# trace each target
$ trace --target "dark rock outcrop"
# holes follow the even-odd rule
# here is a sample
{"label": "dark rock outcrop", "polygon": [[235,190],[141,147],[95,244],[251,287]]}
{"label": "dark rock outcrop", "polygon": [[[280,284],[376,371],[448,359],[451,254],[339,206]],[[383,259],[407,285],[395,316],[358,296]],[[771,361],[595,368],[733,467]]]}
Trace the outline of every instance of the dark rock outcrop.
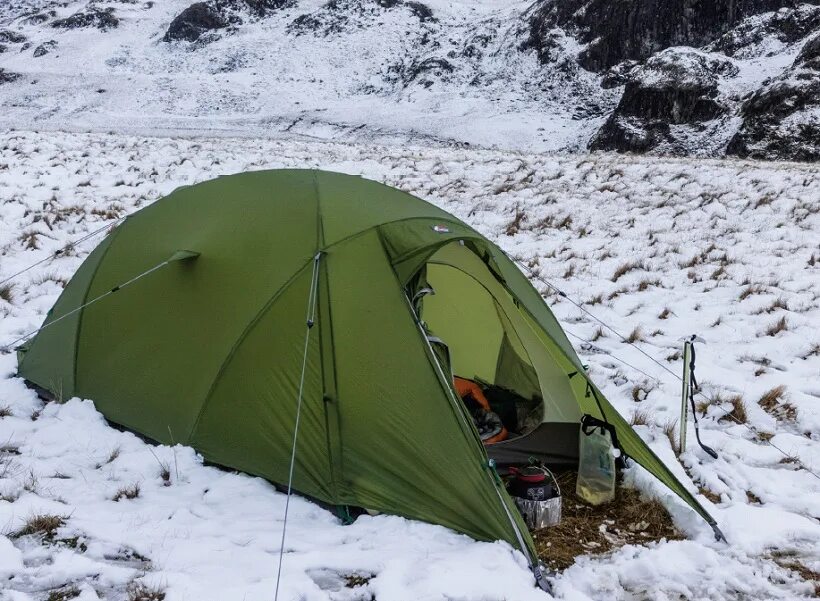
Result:
{"label": "dark rock outcrop", "polygon": [[284,8],[293,4],[295,0],[211,0],[203,2],[196,2],[185,9],[173,19],[163,38],[165,42],[178,41],[197,42],[207,34],[233,26],[238,26],[243,22],[242,15],[246,13],[258,18],[266,16],[269,11]]}
{"label": "dark rock outcrop", "polygon": [[0,68],[0,84],[9,83],[15,81],[21,77],[21,75],[17,73],[5,71],[4,69]]}
{"label": "dark rock outcrop", "polygon": [[76,13],[68,17],[56,20],[51,23],[52,28],[64,29],[95,28],[105,31],[119,27],[119,19],[115,16],[113,7],[109,7],[104,9],[90,8]]}
{"label": "dark rock outcrop", "polygon": [[399,8],[406,8],[422,24],[436,21],[432,9],[420,2],[403,0],[330,0],[315,12],[299,15],[288,27],[288,31],[296,35],[301,35],[309,33],[323,37],[342,33],[350,28],[366,26],[373,23],[385,10],[391,10]]}
{"label": "dark rock outcrop", "polygon": [[[785,44],[790,44],[800,41],[813,32],[820,30],[820,5],[802,4],[795,8],[781,10],[763,15],[758,18],[745,21],[716,40],[708,47],[709,50],[722,52],[729,56],[738,56],[755,55],[759,53],[756,46],[773,39]],[[771,49],[765,46],[764,52]]]}
{"label": "dark rock outcrop", "polygon": [[741,112],[744,121],[727,146],[727,154],[758,159],[786,159],[802,161],[820,161],[820,103],[820,33],[806,43],[790,69],[778,77],[768,82],[743,103]]}
{"label": "dark rock outcrop", "polygon": [[681,45],[700,47],[708,44],[737,25],[744,17],[801,4],[798,0],[541,0],[529,17],[529,36],[522,46],[526,49],[534,49],[543,63],[550,62],[555,49],[551,42],[553,29],[558,27],[570,33],[587,46],[578,57],[581,65],[588,70],[602,71],[627,59],[642,60],[665,48]]}
{"label": "dark rock outcrop", "polygon": [[50,40],[39,45],[34,51],[33,56],[37,58],[47,55],[57,47],[57,42],[54,40]]}
{"label": "dark rock outcrop", "polygon": [[178,41],[184,41],[193,42],[198,40],[203,34],[225,28],[231,23],[231,19],[221,11],[212,3],[198,2],[186,8],[176,17],[172,21],[163,38],[165,42]]}
{"label": "dark rock outcrop", "polygon": [[718,74],[732,74],[736,69],[730,62],[693,49],[673,48],[657,54],[625,75],[626,81],[624,93],[617,107],[590,143],[590,148],[594,150],[608,150],[645,152],[663,145],[675,152],[676,140],[670,129],[670,125],[687,125],[698,127],[700,123],[716,119],[726,112],[726,108],[718,99]]}
{"label": "dark rock outcrop", "polygon": [[24,43],[28,40],[25,35],[9,30],[0,30],[0,43],[19,44]]}

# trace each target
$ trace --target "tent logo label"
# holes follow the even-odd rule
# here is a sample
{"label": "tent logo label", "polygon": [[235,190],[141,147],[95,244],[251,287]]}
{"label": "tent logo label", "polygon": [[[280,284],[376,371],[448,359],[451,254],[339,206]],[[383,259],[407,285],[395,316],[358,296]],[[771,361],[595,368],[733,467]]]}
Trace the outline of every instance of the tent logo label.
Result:
{"label": "tent logo label", "polygon": [[438,233],[450,233],[450,228],[444,225],[437,224],[432,226],[432,230]]}

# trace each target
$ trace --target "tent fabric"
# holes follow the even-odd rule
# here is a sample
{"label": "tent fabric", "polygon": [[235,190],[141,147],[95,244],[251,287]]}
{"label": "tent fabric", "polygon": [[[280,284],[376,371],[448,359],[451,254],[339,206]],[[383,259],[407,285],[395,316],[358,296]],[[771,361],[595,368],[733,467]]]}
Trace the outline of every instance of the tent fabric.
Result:
{"label": "tent fabric", "polygon": [[[501,250],[451,215],[407,193],[354,176],[310,170],[277,170],[228,176],[178,190],[129,217],[88,256],[46,318],[46,324],[181,251],[190,253],[40,333],[20,349],[19,373],[31,383],[61,398],[88,397],[109,420],[159,442],[190,444],[209,461],[261,476],[280,484],[286,483],[305,337],[309,338],[294,484],[296,491],[331,504],[355,505],[447,526],[481,540],[506,540],[534,561],[533,543],[509,496],[488,465],[489,458],[471,421],[431,347],[406,295],[406,287],[435,254],[456,241],[461,269],[480,281],[520,342],[511,343],[537,373],[542,393],[565,400],[556,416],[570,424],[583,412],[599,416],[598,404],[587,396],[591,386],[566,336],[536,290]],[[626,452],[669,485],[707,519],[708,515],[593,386],[607,419],[615,425]],[[308,333],[305,315],[316,253],[319,257],[316,324]]]}

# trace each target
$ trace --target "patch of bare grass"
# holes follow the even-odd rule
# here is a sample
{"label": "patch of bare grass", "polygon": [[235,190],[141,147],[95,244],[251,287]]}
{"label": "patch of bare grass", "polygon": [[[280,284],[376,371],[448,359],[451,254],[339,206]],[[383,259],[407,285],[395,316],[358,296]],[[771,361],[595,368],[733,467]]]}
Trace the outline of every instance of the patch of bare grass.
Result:
{"label": "patch of bare grass", "polygon": [[794,421],[797,413],[796,409],[791,403],[785,402],[786,390],[786,385],[780,385],[769,390],[762,395],[758,401],[758,405],[771,415],[777,419],[785,421]]}
{"label": "patch of bare grass", "polygon": [[788,323],[785,316],[784,316],[779,319],[770,325],[766,328],[765,333],[768,336],[774,336],[784,331],[788,331]]}
{"label": "patch of bare grass", "polygon": [[630,421],[631,426],[644,426],[649,425],[652,421],[652,415],[653,415],[650,411],[642,409],[636,409],[632,414]]}
{"label": "patch of bare grass", "polygon": [[164,591],[158,587],[148,585],[144,583],[136,582],[131,582],[126,589],[126,597],[127,601],[163,601],[166,595]]}
{"label": "patch of bare grass", "polygon": [[51,590],[46,598],[46,601],[67,601],[79,597],[81,593],[80,589],[73,585],[65,586],[58,589]]}
{"label": "patch of bare grass", "polygon": [[614,501],[598,506],[588,505],[575,495],[577,474],[573,471],[556,475],[562,494],[562,519],[558,525],[535,531],[533,536],[539,556],[550,569],[563,570],[574,564],[578,556],[588,554],[604,554],[627,544],[645,544],[652,541],[678,539],[682,538],[662,504],[657,501],[642,498],[639,492],[630,488],[618,487]]}
{"label": "patch of bare grass", "polygon": [[764,313],[769,314],[774,312],[778,310],[789,310],[788,301],[782,297],[777,297],[770,305],[760,308],[752,313],[759,315]]}
{"label": "patch of bare grass", "polygon": [[625,338],[626,342],[635,344],[634,343],[646,340],[645,339],[643,333],[640,326],[636,326],[630,334]]}
{"label": "patch of bare grass", "polygon": [[746,406],[744,401],[741,395],[734,395],[723,401],[721,398],[721,402],[726,402],[730,403],[732,407],[730,411],[722,416],[718,421],[724,421],[731,420],[737,423],[747,423],[748,417]]}
{"label": "patch of bare grass", "polygon": [[680,452],[680,445],[677,437],[678,423],[678,419],[670,419],[663,425],[663,431],[669,442],[671,447],[676,454]]}
{"label": "patch of bare grass", "polygon": [[763,286],[756,284],[750,284],[743,289],[738,298],[740,302],[751,296],[757,294],[764,294],[768,291]]}
{"label": "patch of bare grass", "polygon": [[39,535],[48,540],[53,539],[56,531],[66,523],[67,517],[63,516],[46,514],[36,514],[27,519],[23,527],[11,534],[11,538],[19,538],[23,536],[34,535]]}
{"label": "patch of bare grass", "polygon": [[0,419],[13,416],[13,413],[10,406],[6,405],[1,407],[0,408]]}
{"label": "patch of bare grass", "polygon": [[800,561],[794,553],[789,551],[774,551],[771,555],[772,560],[778,565],[796,574],[800,578],[813,586],[814,590],[813,595],[814,598],[820,598],[820,572],[810,568]]}
{"label": "patch of bare grass", "polygon": [[611,281],[616,282],[623,276],[632,271],[640,269],[645,269],[644,263],[633,261],[629,261],[624,263],[617,267],[611,278]]}
{"label": "patch of bare grass", "polygon": [[128,486],[120,488],[115,494],[112,498],[113,501],[118,502],[123,499],[132,500],[139,497],[141,491],[140,486],[137,482],[135,484]]}

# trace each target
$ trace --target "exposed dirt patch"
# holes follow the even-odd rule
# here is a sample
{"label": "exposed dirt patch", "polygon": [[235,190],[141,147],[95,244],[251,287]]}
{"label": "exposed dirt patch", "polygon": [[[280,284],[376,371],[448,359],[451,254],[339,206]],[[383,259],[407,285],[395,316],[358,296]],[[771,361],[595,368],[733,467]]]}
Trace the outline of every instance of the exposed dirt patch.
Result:
{"label": "exposed dirt patch", "polygon": [[674,525],[667,511],[659,501],[643,499],[637,490],[619,486],[612,502],[596,507],[583,502],[575,493],[577,474],[573,472],[566,472],[556,475],[562,494],[562,520],[557,526],[536,531],[533,535],[539,556],[550,569],[563,570],[573,565],[579,555],[592,554],[603,554],[628,544],[642,544],[663,539],[671,540],[684,538]]}

